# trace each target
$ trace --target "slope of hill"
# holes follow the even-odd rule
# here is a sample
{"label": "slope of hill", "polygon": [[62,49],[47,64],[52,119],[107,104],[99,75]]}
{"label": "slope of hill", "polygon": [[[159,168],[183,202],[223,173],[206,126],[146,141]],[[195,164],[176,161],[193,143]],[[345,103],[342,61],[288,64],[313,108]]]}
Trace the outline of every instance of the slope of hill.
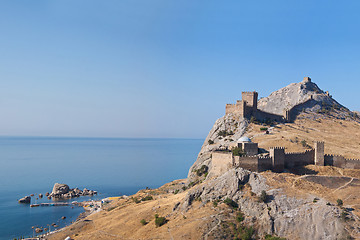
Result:
{"label": "slope of hill", "polygon": [[[311,165],[278,173],[268,171],[260,173],[251,172],[240,168],[233,168],[220,176],[213,176],[207,174],[212,168],[211,155],[214,150],[227,148],[244,135],[248,136],[258,143],[260,148],[267,149],[273,146],[283,146],[290,152],[304,151],[311,146],[313,141],[325,141],[325,153],[341,154],[349,158],[360,158],[360,126],[358,117],[335,101],[332,97],[322,91],[315,83],[305,81],[300,83],[292,84],[259,101],[259,109],[274,113],[278,113],[305,100],[310,96],[316,95],[310,105],[304,105],[304,110],[300,111],[295,122],[270,124],[267,133],[259,129],[265,125],[244,119],[234,114],[228,114],[216,121],[205,141],[196,161],[189,171],[188,179],[174,181],[154,190],[142,190],[133,196],[118,200],[105,207],[103,211],[89,216],[84,220],[80,221],[49,237],[49,239],[63,239],[67,236],[77,239],[235,239],[265,239],[266,234],[295,239],[360,239],[360,169],[341,169],[336,167]],[[156,226],[156,216],[165,218],[164,225]],[[152,196],[152,200],[140,202],[136,200],[147,196]]]}

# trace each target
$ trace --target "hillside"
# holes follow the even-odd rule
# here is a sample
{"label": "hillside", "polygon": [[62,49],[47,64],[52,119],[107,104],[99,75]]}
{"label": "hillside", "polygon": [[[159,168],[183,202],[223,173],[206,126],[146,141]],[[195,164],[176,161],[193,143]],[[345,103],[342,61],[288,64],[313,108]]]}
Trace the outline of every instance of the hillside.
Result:
{"label": "hillside", "polygon": [[[360,126],[358,117],[321,90],[315,83],[305,81],[283,88],[258,102],[261,110],[278,114],[286,108],[295,106],[313,95],[311,104],[303,105],[293,123],[260,122],[243,118],[235,114],[227,114],[216,121],[205,141],[196,161],[189,171],[187,179],[174,181],[154,190],[142,190],[133,196],[117,200],[104,207],[104,211],[90,215],[84,220],[80,221],[49,237],[49,239],[63,239],[67,236],[77,239],[235,239],[266,239],[266,234],[293,239],[360,239],[360,169],[344,169],[331,166],[321,166],[309,165],[277,173],[270,171],[258,173],[235,167],[218,176],[212,174],[212,153],[216,150],[227,149],[234,145],[241,136],[249,136],[265,153],[270,147],[281,146],[290,152],[301,152],[311,148],[314,141],[325,141],[325,153],[343,155],[348,158],[360,158]],[[155,224],[155,214],[166,219],[163,225],[158,228]],[[151,200],[137,201],[147,196],[152,196]],[[268,128],[268,133],[260,129],[264,127]],[[143,218],[147,225],[140,222]],[[341,198],[342,204],[338,205]]]}

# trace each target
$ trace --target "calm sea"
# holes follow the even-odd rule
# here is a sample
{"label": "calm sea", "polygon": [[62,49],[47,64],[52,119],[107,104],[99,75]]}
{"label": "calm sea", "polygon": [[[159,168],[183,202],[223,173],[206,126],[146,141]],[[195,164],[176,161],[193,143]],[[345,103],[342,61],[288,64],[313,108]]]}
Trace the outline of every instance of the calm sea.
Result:
{"label": "calm sea", "polygon": [[[68,184],[72,188],[77,187],[81,189],[86,188],[98,191],[99,195],[94,198],[104,198],[108,196],[128,195],[136,193],[140,189],[147,187],[156,188],[169,181],[186,177],[189,168],[195,160],[204,140],[192,139],[132,139],[78,138],[18,137],[0,137],[0,239],[12,239],[24,236],[33,236],[32,226],[45,227],[49,224],[55,223],[61,227],[70,224],[83,210],[78,207],[43,207],[31,208],[27,205],[17,203],[18,199],[26,195],[50,192],[55,182]],[[72,200],[78,201],[88,199],[84,197]],[[61,216],[66,216],[66,220],[61,220]],[[42,203],[49,200],[41,199]]]}

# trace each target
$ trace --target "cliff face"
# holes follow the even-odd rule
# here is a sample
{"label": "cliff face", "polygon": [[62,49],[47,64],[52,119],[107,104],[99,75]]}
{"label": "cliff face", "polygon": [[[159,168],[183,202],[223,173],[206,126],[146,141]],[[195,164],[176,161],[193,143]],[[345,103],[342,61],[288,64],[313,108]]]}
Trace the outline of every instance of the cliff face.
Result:
{"label": "cliff face", "polygon": [[196,160],[189,170],[187,183],[195,182],[198,178],[196,170],[201,168],[204,165],[211,169],[211,152],[216,149],[227,148],[231,144],[237,141],[246,131],[247,127],[249,123],[248,120],[239,117],[232,114],[228,114],[217,120],[213,126],[205,140]]}

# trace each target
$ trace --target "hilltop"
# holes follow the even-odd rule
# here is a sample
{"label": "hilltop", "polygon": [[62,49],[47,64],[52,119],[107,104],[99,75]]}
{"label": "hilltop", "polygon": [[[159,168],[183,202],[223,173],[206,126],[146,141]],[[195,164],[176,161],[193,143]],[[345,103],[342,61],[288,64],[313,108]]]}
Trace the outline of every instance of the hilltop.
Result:
{"label": "hilltop", "polygon": [[[156,189],[141,190],[135,195],[118,199],[105,206],[103,211],[92,215],[66,228],[60,233],[52,235],[49,239],[63,239],[67,236],[77,239],[232,239],[236,237],[240,239],[281,239],[274,236],[290,239],[349,239],[360,238],[360,170],[325,166],[309,165],[283,171],[279,173],[271,171],[253,172],[237,167],[231,167],[219,176],[214,172],[212,158],[214,152],[227,150],[236,145],[238,139],[243,136],[249,137],[252,141],[257,143],[262,154],[266,155],[269,147],[280,146],[291,152],[303,152],[309,150],[314,141],[325,141],[325,153],[342,155],[347,158],[360,158],[360,121],[356,114],[340,104],[328,93],[324,92],[307,77],[302,82],[292,84],[273,93],[269,97],[261,99],[255,103],[253,96],[258,95],[246,92],[242,100],[227,108],[226,115],[217,120],[205,140],[197,159],[189,171],[187,179],[174,181]],[[160,219],[164,225],[158,227],[154,224]],[[285,111],[291,111],[291,119],[286,117]]]}

